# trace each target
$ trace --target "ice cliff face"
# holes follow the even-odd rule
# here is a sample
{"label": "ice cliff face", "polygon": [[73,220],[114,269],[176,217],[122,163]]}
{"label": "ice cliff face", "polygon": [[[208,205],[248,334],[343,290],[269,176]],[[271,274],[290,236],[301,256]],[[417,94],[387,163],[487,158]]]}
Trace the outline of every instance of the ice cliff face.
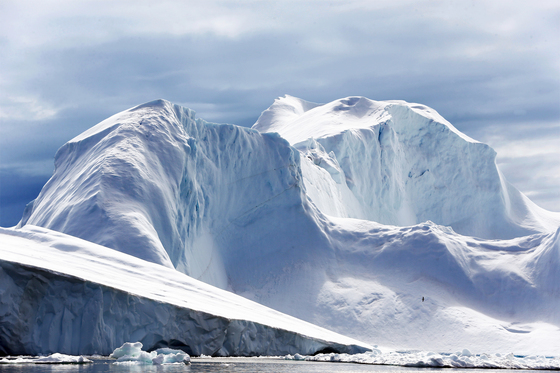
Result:
{"label": "ice cliff face", "polygon": [[65,144],[55,156],[56,172],[35,201],[28,206],[19,227],[31,224],[63,232],[170,268],[301,318],[369,342],[402,348],[452,349],[465,348],[524,353],[541,352],[560,342],[558,310],[560,297],[557,282],[560,252],[558,234],[560,214],[543,211],[507,183],[496,167],[494,150],[465,136],[430,108],[403,102],[378,102],[354,96],[320,106],[286,95],[264,112],[252,129],[208,123],[195,117],[192,111],[165,101],[156,101],[119,113]]}
{"label": "ice cliff face", "polygon": [[48,354],[56,352],[70,354],[99,354],[108,355],[125,342],[141,341],[148,350],[166,347],[180,349],[192,355],[234,356],[310,354],[320,351],[335,351],[353,353],[367,351],[367,345],[280,313],[233,294],[195,280],[179,272],[70,236],[34,226],[27,226],[21,230],[0,229],[0,354]]}

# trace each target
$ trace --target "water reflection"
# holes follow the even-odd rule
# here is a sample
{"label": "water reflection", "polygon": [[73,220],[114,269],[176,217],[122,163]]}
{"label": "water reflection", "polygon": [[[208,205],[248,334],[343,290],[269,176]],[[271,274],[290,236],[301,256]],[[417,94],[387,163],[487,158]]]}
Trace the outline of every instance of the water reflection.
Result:
{"label": "water reflection", "polygon": [[[434,370],[442,371],[438,368],[418,368],[340,363],[311,362],[307,361],[290,361],[278,359],[246,358],[242,359],[230,358],[198,359],[194,358],[191,365],[178,364],[153,366],[154,365],[133,365],[113,364],[113,360],[95,360],[93,364],[77,365],[42,365],[36,364],[0,365],[0,373],[115,373],[201,373],[205,372],[250,373],[256,372],[267,373],[319,373],[333,373],[337,372],[348,373],[373,372],[384,373],[429,373]],[[491,369],[470,369],[462,371],[468,373],[491,373]],[[514,372],[510,370],[501,369],[499,373]],[[456,372],[463,369],[452,369]]]}

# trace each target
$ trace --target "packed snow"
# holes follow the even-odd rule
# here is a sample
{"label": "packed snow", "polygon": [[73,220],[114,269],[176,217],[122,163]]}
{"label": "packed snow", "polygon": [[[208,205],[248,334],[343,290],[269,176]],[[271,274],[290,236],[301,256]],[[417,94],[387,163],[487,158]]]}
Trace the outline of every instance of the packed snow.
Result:
{"label": "packed snow", "polygon": [[108,355],[125,342],[139,341],[150,350],[155,350],[159,353],[150,359],[162,359],[162,363],[174,357],[158,355],[167,353],[165,348],[180,349],[192,355],[238,356],[275,355],[290,353],[312,353],[328,349],[351,353],[368,350],[368,345],[272,310],[231,293],[193,279],[177,271],[83,240],[43,228],[28,225],[19,230],[0,228],[0,333],[0,353],[11,355],[38,355],[59,352],[67,354]]}
{"label": "packed snow", "polygon": [[[251,129],[205,122],[188,109],[160,100],[141,105],[113,116],[68,142],[57,151],[54,174],[35,201],[29,204],[18,227],[5,236],[37,232],[37,226],[71,235],[153,263],[163,273],[182,273],[286,313],[365,342],[395,349],[416,349],[450,354],[466,347],[475,354],[559,355],[560,337],[560,215],[539,208],[507,182],[496,166],[494,150],[462,134],[430,107],[399,101],[375,101],[360,97],[349,97],[321,105],[288,96],[277,99]],[[175,304],[174,292],[151,291],[147,298]],[[145,291],[139,286],[128,289],[124,280],[111,283],[120,291]],[[97,247],[86,259],[113,255]],[[130,259],[121,259],[123,279],[129,276]],[[34,237],[44,241],[57,233],[43,230]],[[208,313],[218,315],[220,298]],[[87,281],[103,283],[100,275]],[[247,309],[241,320],[255,313]],[[24,254],[13,261],[23,263]],[[141,283],[140,271],[133,276]],[[37,269],[48,264],[36,262]]]}

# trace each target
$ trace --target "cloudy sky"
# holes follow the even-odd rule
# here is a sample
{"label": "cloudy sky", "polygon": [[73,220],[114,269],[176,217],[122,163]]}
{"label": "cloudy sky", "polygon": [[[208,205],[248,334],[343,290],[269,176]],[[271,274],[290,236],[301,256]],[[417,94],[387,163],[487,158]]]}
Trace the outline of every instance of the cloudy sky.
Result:
{"label": "cloudy sky", "polygon": [[62,144],[112,114],[159,97],[189,107],[206,120],[250,126],[275,98],[287,93],[313,102],[327,102],[350,95],[358,95],[377,100],[400,99],[433,107],[461,131],[492,146],[498,153],[497,163],[509,181],[542,207],[560,212],[560,4],[557,0],[519,1],[407,1],[403,0],[263,1],[75,1],[71,0],[49,1],[0,0],[0,226],[16,225],[26,203],[35,198],[53,170],[53,155]]}

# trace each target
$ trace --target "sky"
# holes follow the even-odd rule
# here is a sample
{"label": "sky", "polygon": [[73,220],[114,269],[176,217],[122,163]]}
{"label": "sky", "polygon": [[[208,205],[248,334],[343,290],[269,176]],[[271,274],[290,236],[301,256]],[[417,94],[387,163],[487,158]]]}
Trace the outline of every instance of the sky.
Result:
{"label": "sky", "polygon": [[181,1],[1,0],[0,5],[0,226],[13,226],[20,220],[25,205],[36,197],[52,173],[54,154],[64,143],[109,116],[139,104],[161,98],[196,110],[198,117],[215,122],[251,126],[274,99],[287,94],[322,104],[345,96],[363,96],[376,100],[397,99],[429,105],[468,136],[492,146],[498,152],[497,165],[509,181],[541,207],[560,212],[560,1],[518,1],[407,1],[403,0],[265,1]]}

